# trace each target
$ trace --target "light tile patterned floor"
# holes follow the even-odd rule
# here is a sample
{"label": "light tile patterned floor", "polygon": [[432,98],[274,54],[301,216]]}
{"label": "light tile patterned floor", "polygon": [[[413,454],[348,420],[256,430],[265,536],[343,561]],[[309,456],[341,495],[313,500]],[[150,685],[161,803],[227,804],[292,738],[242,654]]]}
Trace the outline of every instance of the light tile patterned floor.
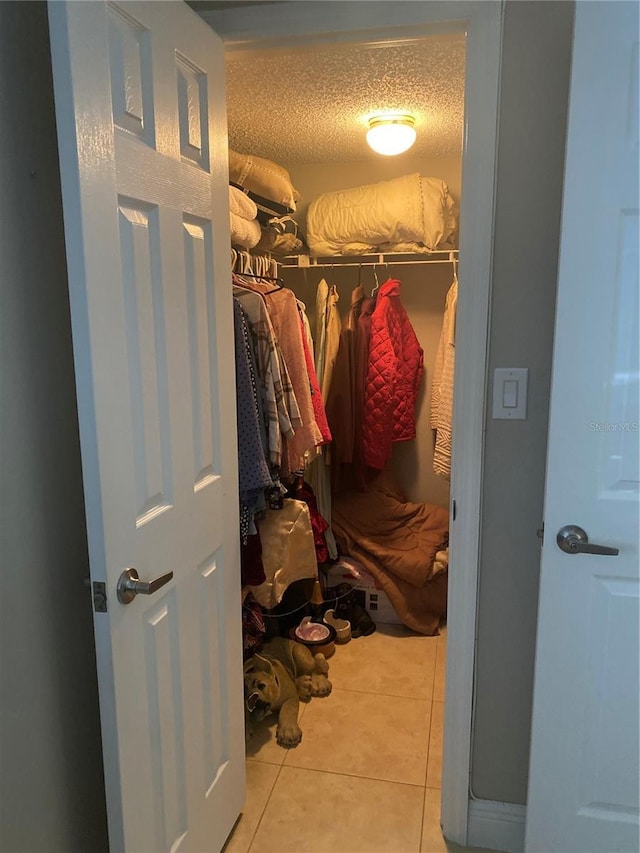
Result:
{"label": "light tile patterned floor", "polygon": [[225,848],[225,853],[450,853],[464,853],[464,849],[444,841],[439,826],[445,662],[446,658],[446,630],[437,638],[419,636],[401,626],[380,625],[374,634],[338,647],[329,662],[333,691],[330,697],[301,704],[302,744],[287,752],[275,743],[275,723],[253,738],[247,757],[247,797],[243,814]]}

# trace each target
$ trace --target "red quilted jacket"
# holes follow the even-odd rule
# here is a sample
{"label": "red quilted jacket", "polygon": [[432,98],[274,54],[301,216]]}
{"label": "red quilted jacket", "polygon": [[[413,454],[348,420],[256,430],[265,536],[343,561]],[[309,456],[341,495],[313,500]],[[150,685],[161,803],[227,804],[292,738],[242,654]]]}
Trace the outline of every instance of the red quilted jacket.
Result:
{"label": "red quilted jacket", "polygon": [[401,285],[400,281],[389,279],[379,290],[375,309],[371,318],[370,348],[364,404],[363,429],[363,440],[365,463],[374,469],[383,469],[391,454],[392,442],[415,438],[415,406],[417,393],[423,372],[423,352],[399,296]]}

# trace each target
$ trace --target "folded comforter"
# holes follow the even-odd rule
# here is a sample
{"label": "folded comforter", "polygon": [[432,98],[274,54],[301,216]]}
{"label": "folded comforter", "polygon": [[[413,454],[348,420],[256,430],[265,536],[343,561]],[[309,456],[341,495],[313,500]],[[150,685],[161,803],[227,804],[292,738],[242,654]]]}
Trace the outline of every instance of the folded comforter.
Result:
{"label": "folded comforter", "polygon": [[442,565],[436,565],[436,557],[448,541],[448,511],[436,505],[408,502],[389,472],[383,472],[362,492],[342,493],[334,498],[332,513],[332,527],[341,552],[358,560],[374,578],[387,595],[398,615],[408,627],[423,634],[432,635],[437,633],[440,620],[446,613],[447,574]]}
{"label": "folded comforter", "polygon": [[261,237],[261,228],[258,220],[247,220],[230,211],[230,223],[231,245],[246,248],[254,248],[258,243]]}
{"label": "folded comforter", "polygon": [[230,212],[246,220],[256,220],[258,211],[255,202],[251,199],[241,190],[233,186],[229,186],[229,206]]}
{"label": "folded comforter", "polygon": [[428,252],[453,241],[456,229],[455,204],[444,181],[414,173],[389,181],[323,194],[311,203],[307,217],[307,241],[313,255],[358,254],[369,252],[397,251]]}

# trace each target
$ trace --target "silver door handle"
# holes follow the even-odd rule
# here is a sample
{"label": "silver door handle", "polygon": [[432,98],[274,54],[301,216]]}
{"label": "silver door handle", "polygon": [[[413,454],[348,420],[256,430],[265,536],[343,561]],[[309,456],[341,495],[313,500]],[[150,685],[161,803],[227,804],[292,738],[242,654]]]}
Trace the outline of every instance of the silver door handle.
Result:
{"label": "silver door handle", "polygon": [[117,596],[119,601],[123,604],[127,604],[133,601],[137,594],[149,595],[152,594],[165,585],[173,578],[173,572],[167,573],[148,582],[139,580],[138,574],[136,568],[127,568],[121,573],[117,586]]}
{"label": "silver door handle", "polygon": [[586,532],[578,526],[574,525],[566,525],[559,530],[556,539],[557,543],[561,550],[569,554],[585,553],[603,555],[609,555],[614,556],[619,554],[619,549],[613,547],[594,544],[589,544]]}

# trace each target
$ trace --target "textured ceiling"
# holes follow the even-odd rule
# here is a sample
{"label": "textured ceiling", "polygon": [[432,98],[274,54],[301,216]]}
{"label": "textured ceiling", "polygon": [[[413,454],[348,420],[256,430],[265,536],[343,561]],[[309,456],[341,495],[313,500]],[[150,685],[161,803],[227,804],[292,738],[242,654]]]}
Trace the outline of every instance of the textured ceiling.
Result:
{"label": "textured ceiling", "polygon": [[229,53],[227,63],[229,136],[231,147],[243,153],[251,153],[284,163],[306,163],[366,160],[380,158],[365,145],[366,115],[383,110],[407,111],[415,116],[418,137],[411,154],[428,157],[460,156],[462,150],[465,41],[463,34],[429,37],[400,45],[385,46],[367,45],[293,51]]}

